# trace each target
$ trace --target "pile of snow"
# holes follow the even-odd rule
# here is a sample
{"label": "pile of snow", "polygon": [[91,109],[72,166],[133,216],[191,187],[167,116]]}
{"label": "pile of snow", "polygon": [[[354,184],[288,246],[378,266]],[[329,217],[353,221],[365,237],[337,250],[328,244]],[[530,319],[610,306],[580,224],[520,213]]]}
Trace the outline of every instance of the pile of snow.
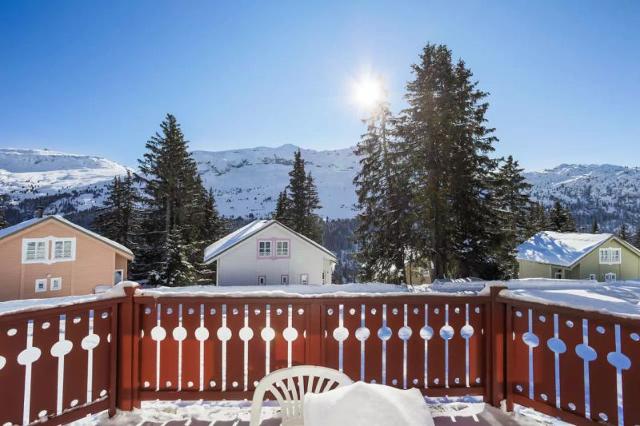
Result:
{"label": "pile of snow", "polygon": [[517,259],[541,263],[563,266],[570,266],[592,251],[596,247],[613,236],[611,234],[567,233],[544,231],[536,234],[518,247]]}
{"label": "pile of snow", "polygon": [[640,282],[624,281],[603,283],[591,281],[575,280],[528,279],[512,280],[507,283],[509,290],[503,290],[499,295],[520,300],[580,309],[625,317],[640,318]]}
{"label": "pile of snow", "polygon": [[304,425],[309,426],[330,426],[339,425],[362,426],[390,426],[400,424],[410,426],[433,426],[434,422],[420,390],[414,388],[406,390],[402,390],[383,385],[360,382],[356,383],[318,394],[309,393],[304,396]]}
{"label": "pile of snow", "polygon": [[129,287],[137,287],[138,283],[124,281],[98,294],[56,297],[50,298],[15,300],[0,302],[0,316],[23,312],[40,310],[61,307],[71,306],[101,300],[121,297],[125,296],[125,292],[124,288]]}
{"label": "pile of snow", "polygon": [[452,296],[466,296],[476,294],[484,288],[484,284],[480,285],[476,283],[466,283],[458,285],[442,286],[419,285],[415,286],[375,283],[353,283],[349,284],[301,285],[239,286],[205,286],[167,287],[143,288],[138,290],[138,294],[146,296],[159,297],[167,296],[178,297],[301,297],[334,297],[339,298],[389,296],[400,296],[434,294],[444,294]]}

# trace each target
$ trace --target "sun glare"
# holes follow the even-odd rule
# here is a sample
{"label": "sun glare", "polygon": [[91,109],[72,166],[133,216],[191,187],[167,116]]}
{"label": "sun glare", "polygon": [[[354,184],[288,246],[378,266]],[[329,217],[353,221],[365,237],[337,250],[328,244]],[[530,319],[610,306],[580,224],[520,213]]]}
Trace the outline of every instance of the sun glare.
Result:
{"label": "sun glare", "polygon": [[371,75],[364,75],[354,81],[352,89],[352,95],[354,103],[366,110],[371,110],[385,100],[385,91],[383,82],[381,78]]}

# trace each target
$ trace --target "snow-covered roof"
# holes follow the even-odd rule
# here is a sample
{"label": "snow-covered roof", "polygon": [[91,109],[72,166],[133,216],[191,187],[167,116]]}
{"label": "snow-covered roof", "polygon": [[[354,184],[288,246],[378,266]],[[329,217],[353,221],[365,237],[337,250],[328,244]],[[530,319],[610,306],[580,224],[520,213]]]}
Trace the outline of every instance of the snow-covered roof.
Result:
{"label": "snow-covered roof", "polygon": [[30,219],[9,227],[0,230],[0,239],[7,237],[37,224],[50,220],[56,220],[105,243],[133,258],[133,252],[125,246],[87,229],[76,224],[58,215],[51,215]]}
{"label": "snow-covered roof", "polygon": [[569,267],[574,265],[581,259],[603,243],[613,237],[616,238],[611,234],[605,233],[601,234],[579,233],[564,233],[548,231],[544,231],[536,234],[528,240],[517,247],[517,259],[534,262]]}
{"label": "snow-covered roof", "polygon": [[277,221],[278,220],[256,220],[216,241],[205,249],[204,254],[204,262],[208,263],[214,260],[224,252],[270,226],[276,224],[320,249],[335,259],[335,255],[329,250],[312,240],[294,231]]}

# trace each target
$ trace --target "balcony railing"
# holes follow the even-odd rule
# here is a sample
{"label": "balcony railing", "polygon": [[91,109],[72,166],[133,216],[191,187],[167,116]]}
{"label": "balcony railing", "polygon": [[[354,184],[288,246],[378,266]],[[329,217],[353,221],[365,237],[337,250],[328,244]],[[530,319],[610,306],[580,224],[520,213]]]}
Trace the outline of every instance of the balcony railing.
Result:
{"label": "balcony railing", "polygon": [[169,295],[156,297],[134,294],[135,288],[126,288],[128,296],[65,307],[0,316],[0,424],[26,424],[43,419],[62,423],[104,410],[131,410],[143,400],[160,399],[170,400],[227,399],[250,398],[257,382],[271,371],[298,364],[324,365],[347,373],[351,378],[403,388],[416,387],[431,396],[477,395],[496,406],[504,399],[510,410],[515,402],[578,424],[590,419],[615,424],[640,424],[640,407],[636,402],[640,395],[640,321],[564,307],[538,304],[499,295],[501,287],[492,287],[490,295],[467,296],[422,294],[374,296],[248,297]]}

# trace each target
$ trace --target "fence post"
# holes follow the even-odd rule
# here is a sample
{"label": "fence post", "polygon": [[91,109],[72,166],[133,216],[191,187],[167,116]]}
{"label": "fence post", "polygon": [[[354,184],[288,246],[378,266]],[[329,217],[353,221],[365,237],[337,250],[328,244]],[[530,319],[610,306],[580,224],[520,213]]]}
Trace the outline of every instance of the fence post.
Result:
{"label": "fence post", "polygon": [[504,285],[497,285],[490,288],[491,306],[491,326],[489,335],[490,337],[491,375],[491,393],[489,397],[490,402],[494,407],[499,407],[501,402],[506,396],[506,370],[507,366],[506,349],[506,328],[507,312],[505,304],[497,301],[500,291],[508,288]]}
{"label": "fence post", "polygon": [[307,315],[306,320],[306,329],[307,335],[305,353],[305,364],[310,365],[315,365],[324,366],[324,358],[323,341],[324,337],[323,332],[323,310],[324,304],[319,302],[313,302],[308,305],[306,311]]}
{"label": "fence post", "polygon": [[136,401],[135,382],[135,373],[137,369],[137,360],[133,353],[137,353],[134,340],[138,332],[134,327],[135,311],[134,295],[137,285],[124,288],[126,298],[120,305],[118,312],[118,339],[117,378],[117,408],[124,411],[130,411],[134,408],[139,408],[139,401]]}

